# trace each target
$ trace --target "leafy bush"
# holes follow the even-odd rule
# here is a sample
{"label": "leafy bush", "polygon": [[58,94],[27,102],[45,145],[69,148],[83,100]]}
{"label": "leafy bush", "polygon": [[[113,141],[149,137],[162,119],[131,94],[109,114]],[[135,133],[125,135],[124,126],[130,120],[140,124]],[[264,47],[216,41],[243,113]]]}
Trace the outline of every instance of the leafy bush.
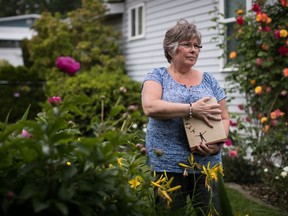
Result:
{"label": "leafy bush", "polygon": [[[86,130],[89,126],[91,121],[100,121],[104,118],[110,118],[117,119],[121,117],[120,111],[124,111],[128,112],[135,123],[134,126],[141,128],[147,120],[140,112],[140,93],[141,87],[140,83],[132,80],[125,74],[124,63],[124,58],[120,52],[118,43],[120,34],[112,29],[112,27],[104,24],[104,17],[106,10],[101,1],[83,0],[82,7],[68,14],[67,20],[62,20],[60,15],[47,13],[43,13],[41,17],[33,27],[37,34],[29,41],[24,42],[28,51],[25,56],[30,56],[30,64],[32,61],[31,71],[38,73],[46,79],[45,91],[48,96],[59,96],[65,101],[74,103],[77,107],[77,110],[71,111],[71,115],[75,115],[73,120],[80,126],[80,131],[90,134],[92,131]],[[68,75],[64,76],[55,66],[55,62],[60,56],[71,57],[81,64],[81,69],[76,75],[75,79]],[[116,103],[123,105],[119,106],[119,110],[115,110],[112,105]],[[101,116],[101,106],[105,106],[105,116]],[[120,87],[123,89],[121,98],[117,101]],[[112,109],[115,111],[109,116],[106,115]],[[74,96],[80,96],[81,100]]]}
{"label": "leafy bush", "polygon": [[[128,182],[136,176],[140,176],[143,181],[143,187],[150,187],[150,173],[145,165],[145,159],[136,148],[135,143],[142,141],[133,133],[128,133],[129,123],[120,128],[113,127],[112,122],[94,123],[94,137],[84,137],[79,131],[76,124],[69,120],[69,110],[75,109],[74,105],[63,102],[63,104],[56,104],[48,110],[38,114],[36,120],[26,120],[27,112],[19,122],[9,125],[5,123],[0,123],[0,189],[1,215],[16,215],[24,213],[30,215],[143,215],[143,212],[148,211],[147,206],[151,200],[143,200],[143,193],[150,192],[144,189],[142,193],[135,193]],[[119,122],[127,123],[128,119],[124,116]]]}
{"label": "leafy bush", "polygon": [[33,118],[37,113],[41,111],[40,102],[46,100],[43,87],[44,87],[44,83],[36,74],[32,74],[27,68],[19,66],[19,68],[9,65],[0,67],[0,81],[4,83],[1,84],[1,97],[0,104],[1,110],[0,117],[0,121],[4,121],[9,113],[9,122],[15,122],[19,120],[25,111],[29,104],[32,104],[28,118]]}
{"label": "leafy bush", "polygon": [[[252,10],[248,14],[244,14],[244,10],[240,8],[237,12],[236,22],[234,26],[235,33],[230,37],[221,36],[228,40],[236,40],[237,44],[235,50],[229,54],[230,60],[226,67],[234,69],[227,76],[227,80],[230,85],[230,93],[242,93],[246,100],[244,104],[239,105],[246,115],[238,118],[238,124],[238,133],[242,135],[242,141],[235,145],[244,149],[245,154],[247,150],[251,151],[250,159],[252,163],[257,163],[256,167],[261,175],[262,182],[269,188],[279,187],[276,190],[279,195],[278,205],[287,198],[287,187],[283,194],[283,187],[279,186],[279,179],[281,179],[281,184],[288,185],[287,171],[279,178],[279,168],[282,169],[287,166],[288,156],[288,142],[287,129],[288,115],[287,98],[288,84],[287,80],[288,74],[288,28],[287,24],[288,20],[288,5],[286,0],[281,0],[272,2],[260,1],[254,2]],[[267,178],[267,174],[262,170],[269,170],[270,178]],[[224,49],[223,43],[218,46]],[[278,173],[276,177],[274,173]]]}
{"label": "leafy bush", "polygon": [[82,70],[89,70],[93,67],[97,68],[98,73],[104,72],[111,73],[119,72],[124,73],[124,59],[119,50],[118,42],[120,38],[120,33],[115,31],[111,26],[104,24],[104,18],[106,9],[101,1],[83,0],[80,8],[69,13],[66,20],[62,20],[60,14],[52,14],[48,12],[41,14],[41,18],[37,20],[33,26],[33,28],[37,33],[27,44],[28,52],[27,56],[30,56],[30,61],[33,62],[32,69],[48,79],[53,79],[55,74],[51,74],[51,68],[54,67],[56,58],[60,56],[70,56],[80,62]]}
{"label": "leafy bush", "polygon": [[[132,121],[136,124],[138,129],[141,129],[148,119],[141,113],[140,96],[140,92],[141,84],[122,74],[116,74],[107,73],[99,74],[93,71],[84,73],[86,72],[80,71],[75,77],[61,76],[52,82],[48,82],[49,90],[47,89],[48,94],[51,96],[61,96],[64,100],[77,106],[77,110],[71,113],[75,116],[74,120],[79,125],[81,130],[85,132],[90,123],[95,121],[99,122],[104,119],[108,118],[112,120],[118,120],[124,112],[129,113]],[[104,106],[105,113],[101,115],[102,106]],[[118,105],[117,110],[114,106],[114,103]]]}

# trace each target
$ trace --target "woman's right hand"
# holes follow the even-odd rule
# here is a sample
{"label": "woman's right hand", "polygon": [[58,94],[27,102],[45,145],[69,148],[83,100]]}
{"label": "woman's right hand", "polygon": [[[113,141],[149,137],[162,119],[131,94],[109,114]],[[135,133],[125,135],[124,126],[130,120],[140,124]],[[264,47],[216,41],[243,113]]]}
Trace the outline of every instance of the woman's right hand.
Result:
{"label": "woman's right hand", "polygon": [[220,106],[217,102],[217,104],[210,105],[205,102],[207,102],[212,98],[210,97],[205,97],[193,103],[192,109],[193,117],[203,120],[209,127],[213,127],[211,123],[210,124],[210,120],[218,121],[222,120],[220,119],[222,118],[215,115],[221,114]]}

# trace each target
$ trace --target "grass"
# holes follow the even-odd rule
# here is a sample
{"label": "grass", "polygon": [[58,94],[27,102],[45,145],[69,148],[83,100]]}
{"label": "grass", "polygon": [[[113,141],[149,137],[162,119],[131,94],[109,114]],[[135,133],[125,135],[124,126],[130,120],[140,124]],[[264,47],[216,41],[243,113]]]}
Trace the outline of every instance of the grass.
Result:
{"label": "grass", "polygon": [[232,208],[233,214],[236,216],[282,216],[287,215],[287,211],[286,213],[279,210],[275,208],[260,204],[252,200],[241,193],[235,189],[227,187],[226,188],[227,194]]}

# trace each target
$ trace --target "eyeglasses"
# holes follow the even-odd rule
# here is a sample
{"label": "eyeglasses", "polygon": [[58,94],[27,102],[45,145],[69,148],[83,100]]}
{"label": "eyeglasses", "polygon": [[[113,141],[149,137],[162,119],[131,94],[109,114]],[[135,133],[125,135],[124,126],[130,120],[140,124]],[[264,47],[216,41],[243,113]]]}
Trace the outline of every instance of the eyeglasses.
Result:
{"label": "eyeglasses", "polygon": [[192,47],[197,50],[201,50],[199,49],[202,48],[202,45],[189,43],[190,42],[182,42],[184,43],[179,43],[179,45],[185,47],[183,48],[191,50],[192,48]]}

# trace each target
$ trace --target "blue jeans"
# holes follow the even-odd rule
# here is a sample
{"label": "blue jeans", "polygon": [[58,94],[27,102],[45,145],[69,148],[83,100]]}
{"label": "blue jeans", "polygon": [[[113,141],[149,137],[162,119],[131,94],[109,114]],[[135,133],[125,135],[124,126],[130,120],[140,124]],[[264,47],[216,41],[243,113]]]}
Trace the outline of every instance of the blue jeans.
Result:
{"label": "blue jeans", "polygon": [[[193,207],[194,211],[195,211],[197,216],[208,215],[209,209],[209,203],[211,198],[211,194],[205,186],[205,175],[201,174],[190,174],[184,177],[182,173],[167,173],[168,178],[174,177],[170,187],[175,187],[173,186],[181,185],[181,189],[178,190],[172,193],[172,202],[170,205],[170,210],[173,212],[181,212],[181,215],[191,215],[192,213],[189,207]],[[217,212],[221,215],[219,202],[218,197],[218,185],[215,181],[211,186],[213,193],[212,201],[213,205]],[[155,203],[156,201],[156,207],[163,206],[165,205],[166,201],[164,200],[156,194]],[[190,198],[190,202],[186,202],[188,197]],[[160,178],[161,173],[157,172]],[[188,206],[191,204],[193,206]]]}

